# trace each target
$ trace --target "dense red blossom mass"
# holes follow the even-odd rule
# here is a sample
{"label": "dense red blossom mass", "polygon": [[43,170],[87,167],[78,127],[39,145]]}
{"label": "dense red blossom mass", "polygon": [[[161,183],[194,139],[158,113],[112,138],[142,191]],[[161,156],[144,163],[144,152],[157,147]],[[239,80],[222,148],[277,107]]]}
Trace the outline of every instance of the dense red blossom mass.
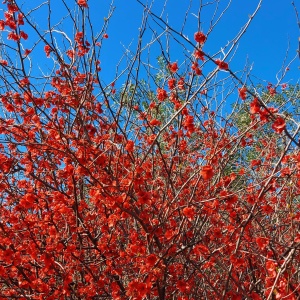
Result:
{"label": "dense red blossom mass", "polygon": [[[139,38],[149,29],[153,35],[149,41],[139,44],[136,52],[125,51],[126,67],[120,71],[122,64],[116,66],[118,74],[111,80],[104,78],[105,58],[101,51],[102,40],[108,38],[107,27],[114,8],[104,19],[103,27],[95,29],[89,11],[92,1],[79,0],[69,7],[58,25],[51,25],[50,14],[45,31],[33,21],[43,5],[27,11],[16,1],[9,0],[2,4],[3,14],[0,24],[2,38],[0,68],[0,299],[114,299],[118,300],[169,299],[191,300],[204,299],[300,299],[300,235],[299,231],[300,217],[300,159],[297,111],[283,108],[298,103],[298,90],[282,83],[282,93],[275,91],[279,84],[269,84],[262,87],[251,87],[251,80],[238,77],[225,61],[218,60],[202,47],[210,35],[197,30],[191,42],[185,34],[166,28],[166,22],[146,7]],[[163,36],[172,45],[174,41],[182,46],[183,56],[170,60],[177,52],[165,46]],[[144,57],[155,44],[162,55],[154,63],[151,56]],[[65,20],[72,22],[72,31],[61,31]],[[109,44],[113,37],[109,39],[103,44]],[[61,9],[68,5],[63,1]],[[156,30],[163,28],[159,35]]]}

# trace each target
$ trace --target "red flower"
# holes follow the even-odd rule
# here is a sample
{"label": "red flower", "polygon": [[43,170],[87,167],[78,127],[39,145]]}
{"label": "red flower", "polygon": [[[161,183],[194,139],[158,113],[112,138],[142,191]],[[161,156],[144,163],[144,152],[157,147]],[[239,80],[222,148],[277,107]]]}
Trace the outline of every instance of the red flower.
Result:
{"label": "red flower", "polygon": [[146,283],[141,283],[136,280],[129,282],[126,293],[127,296],[132,296],[129,298],[136,299],[144,299],[144,298],[147,294],[149,292],[149,288],[148,288]]}
{"label": "red flower", "polygon": [[50,57],[50,54],[52,51],[51,47],[49,45],[45,45],[44,50],[46,54],[47,57]]}
{"label": "red flower", "polygon": [[192,220],[194,218],[196,211],[195,213],[195,208],[193,207],[186,207],[183,209],[183,213],[185,217],[186,217],[190,220]]}
{"label": "red flower", "polygon": [[71,59],[73,59],[75,56],[75,51],[70,49],[66,51],[67,56]]}
{"label": "red flower", "polygon": [[31,52],[31,50],[29,49],[25,49],[24,53],[24,57],[27,57]]}
{"label": "red flower", "polygon": [[5,60],[0,60],[0,64],[6,66],[8,66],[8,62]]}
{"label": "red flower", "polygon": [[29,79],[26,77],[21,80],[20,81],[20,85],[23,86],[31,84],[30,83]]}
{"label": "red flower", "polygon": [[126,145],[125,148],[128,152],[132,152],[134,148],[134,142],[130,140],[129,140]]}
{"label": "red flower", "polygon": [[169,69],[172,73],[176,73],[178,69],[178,67],[177,62],[173,62],[175,63],[170,63],[168,67],[169,67]]}
{"label": "red flower", "polygon": [[5,23],[5,25],[10,27],[10,29],[15,30],[16,30],[17,26],[16,22],[13,20],[7,20]]}
{"label": "red flower", "polygon": [[195,63],[194,61],[191,67],[194,71],[196,75],[202,75],[202,72],[198,65],[198,62],[195,61]]}
{"label": "red flower", "polygon": [[146,259],[146,264],[147,266],[152,267],[156,264],[157,260],[157,258],[155,254],[150,254]]}
{"label": "red flower", "polygon": [[88,7],[87,2],[86,0],[78,0],[77,3],[79,6],[87,8]]}
{"label": "red flower", "polygon": [[183,280],[178,280],[176,284],[177,289],[181,292],[183,293],[185,292],[187,287],[187,283]]}
{"label": "red flower", "polygon": [[2,20],[0,20],[0,30],[3,31],[5,27],[5,22]]}
{"label": "red flower", "polygon": [[194,35],[194,37],[195,41],[201,44],[204,44],[207,38],[205,34],[201,32],[196,32]]}
{"label": "red flower", "polygon": [[281,117],[277,117],[277,118],[273,124],[272,123],[272,127],[276,133],[280,133],[285,129],[286,125],[285,120]]}
{"label": "red flower", "polygon": [[24,25],[23,15],[24,14],[20,13],[18,15],[18,25]]}
{"label": "red flower", "polygon": [[177,79],[172,78],[168,80],[168,88],[171,90],[175,88],[176,80]]}
{"label": "red flower", "polygon": [[204,165],[200,173],[202,177],[204,180],[208,180],[212,178],[214,174],[213,169],[210,165],[206,165],[205,167]]}
{"label": "red flower", "polygon": [[184,90],[185,88],[185,84],[184,79],[185,78],[181,77],[178,82],[178,87],[180,90]]}
{"label": "red flower", "polygon": [[262,237],[258,237],[260,238],[256,238],[256,242],[258,246],[261,250],[264,250],[267,246],[269,243],[269,239]]}
{"label": "red flower", "polygon": [[253,114],[258,113],[260,110],[260,104],[257,98],[253,98],[255,99],[250,103],[250,113]]}
{"label": "red flower", "polygon": [[148,123],[152,126],[156,126],[161,124],[161,122],[160,121],[156,119],[153,119]]}
{"label": "red flower", "polygon": [[156,108],[156,103],[155,102],[151,102],[149,105],[149,108],[152,109]]}
{"label": "red flower", "polygon": [[163,101],[168,98],[168,94],[167,93],[164,89],[158,88],[157,89],[157,98],[159,101]]}
{"label": "red flower", "polygon": [[189,115],[187,116],[186,117],[183,123],[183,124],[186,129],[190,131],[194,131],[194,117]]}
{"label": "red flower", "polygon": [[276,277],[276,271],[277,263],[272,261],[267,261],[266,263],[266,267],[269,277]]}
{"label": "red flower", "polygon": [[203,74],[202,73],[201,69],[197,67],[196,69],[195,67],[195,74],[199,76]]}
{"label": "red flower", "polygon": [[260,166],[261,164],[261,160],[257,159],[255,159],[251,160],[251,164],[250,162],[251,167]]}
{"label": "red flower", "polygon": [[260,120],[264,123],[268,122],[269,118],[269,112],[265,109],[261,109],[260,111],[259,109],[259,114]]}
{"label": "red flower", "polygon": [[108,39],[108,37],[109,37],[107,33],[106,32],[103,36],[104,39]]}
{"label": "red flower", "polygon": [[269,83],[267,87],[268,90],[271,97],[273,97],[277,92],[276,91],[276,87],[275,89],[271,83]]}
{"label": "red flower", "polygon": [[10,32],[7,37],[8,40],[12,40],[17,41],[19,40],[19,36],[15,33],[14,32]]}
{"label": "red flower", "polygon": [[297,233],[295,238],[294,241],[294,242],[299,243],[300,241],[300,233]]}
{"label": "red flower", "polygon": [[194,56],[196,59],[199,59],[203,61],[205,60],[204,56],[204,52],[198,49],[196,51],[195,49]]}
{"label": "red flower", "polygon": [[27,35],[24,31],[20,31],[20,37],[24,39],[25,40],[29,39],[28,38],[28,33]]}
{"label": "red flower", "polygon": [[245,87],[240,88],[238,89],[239,95],[239,96],[242,100],[246,100],[247,94],[247,88]]}
{"label": "red flower", "polygon": [[9,4],[7,5],[9,13],[13,13],[12,14],[18,11],[18,7],[14,4]]}
{"label": "red flower", "polygon": [[218,66],[220,70],[228,70],[229,68],[228,64],[225,62],[218,59],[214,62],[218,65]]}
{"label": "red flower", "polygon": [[80,44],[82,44],[83,36],[83,32],[77,32],[75,36],[75,41]]}

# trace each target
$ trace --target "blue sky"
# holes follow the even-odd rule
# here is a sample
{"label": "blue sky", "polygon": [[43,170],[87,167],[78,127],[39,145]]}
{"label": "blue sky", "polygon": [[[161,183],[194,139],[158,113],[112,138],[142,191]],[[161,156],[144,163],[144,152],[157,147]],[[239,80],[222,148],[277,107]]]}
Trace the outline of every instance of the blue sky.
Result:
{"label": "blue sky", "polygon": [[[246,64],[253,66],[252,75],[268,82],[276,83],[276,74],[280,71],[288,49],[286,64],[295,56],[298,48],[298,39],[300,34],[294,9],[289,0],[263,0],[262,5],[246,33],[239,42],[234,58],[230,62],[230,69],[235,72],[242,70]],[[102,79],[107,83],[111,82],[115,76],[115,67],[127,47],[133,51],[135,50],[143,12],[143,7],[135,0],[115,0],[113,4],[115,8],[113,16],[110,20],[108,29],[109,39],[103,41],[101,53]],[[233,38],[247,21],[259,2],[259,0],[232,0],[231,5],[222,18],[209,35],[203,50],[210,55],[219,51],[227,42]],[[198,31],[198,20],[195,16],[198,12],[200,2],[205,3],[216,3],[216,1],[204,0],[200,1],[178,0],[169,0],[162,15],[163,19],[168,21],[169,26],[180,32],[186,15],[187,21],[182,33],[195,43],[193,39],[194,32]],[[110,0],[88,0],[94,32],[99,32],[102,26],[111,2]],[[201,13],[200,28],[204,33],[208,32],[216,5],[205,5]],[[46,5],[34,13],[34,19],[43,33],[46,28],[48,11]],[[53,23],[58,22],[66,13],[60,1],[51,1],[52,11],[51,16]],[[170,43],[170,61],[176,61],[180,64],[184,62],[182,47],[176,43]],[[299,77],[299,58],[297,58],[291,66],[284,82],[296,83]],[[33,60],[38,60],[39,66],[51,64],[50,60],[45,59],[44,54],[40,55],[43,50],[42,42],[33,53]],[[153,12],[160,15],[162,11],[165,1],[155,0],[152,8]],[[74,31],[69,22],[65,21],[60,28],[71,36]],[[31,48],[34,41],[32,30],[28,30],[29,36],[28,41],[24,41],[24,48]],[[216,18],[226,6],[230,0],[221,0],[216,14]],[[151,59],[155,60],[161,49],[153,47],[150,53]],[[25,1],[22,7],[26,10],[37,5],[34,1]],[[143,45],[151,40],[152,32],[148,28],[145,33]],[[150,19],[149,23],[158,33],[162,31]],[[299,12],[300,6],[299,0],[295,0]],[[71,8],[75,1],[68,0]],[[185,44],[192,52],[192,46]],[[223,58],[220,54],[214,58]]]}
{"label": "blue sky", "polygon": [[[297,54],[299,31],[294,9],[290,1],[282,0],[263,0],[262,5],[246,33],[240,41],[236,54],[230,65],[233,71],[242,70],[247,62],[253,66],[252,74],[268,82],[276,82],[276,75],[280,70],[288,50],[287,63]],[[143,10],[142,6],[134,0],[117,0],[114,4],[116,8],[108,28],[109,39],[105,41],[103,49],[103,61],[104,71],[118,61],[124,50],[122,44],[127,46],[132,42],[131,49],[134,50]],[[259,0],[233,0],[228,10],[209,36],[204,50],[211,55],[218,51],[225,45],[227,41],[232,39],[246,22],[257,6]],[[169,25],[175,29],[180,31],[190,1],[169,0],[166,7],[163,17],[168,19]],[[197,14],[200,1],[192,1],[192,5],[188,15],[188,19],[183,33],[193,41],[193,33],[198,30],[198,19],[192,14]],[[215,6],[206,6],[201,15],[201,30],[207,32]],[[299,58],[291,66],[285,81],[296,83],[299,76]],[[106,15],[108,0],[101,11],[92,9],[92,17],[98,18]],[[157,15],[161,13],[164,1],[156,1],[153,6],[153,10]],[[180,61],[181,49],[175,47],[171,51],[172,59]],[[220,8],[227,6],[228,0],[221,0]],[[94,6],[93,0],[89,0],[90,8]],[[298,9],[300,10],[300,3],[296,3]],[[147,40],[147,34],[152,34],[149,32],[145,34]]]}

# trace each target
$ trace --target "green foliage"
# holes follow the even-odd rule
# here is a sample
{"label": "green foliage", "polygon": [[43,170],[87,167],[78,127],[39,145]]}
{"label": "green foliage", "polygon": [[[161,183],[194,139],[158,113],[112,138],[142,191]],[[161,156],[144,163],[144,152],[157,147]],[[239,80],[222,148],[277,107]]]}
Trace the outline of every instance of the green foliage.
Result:
{"label": "green foliage", "polygon": [[158,72],[155,77],[155,82],[158,86],[162,86],[166,80],[170,75],[170,72],[167,66],[167,62],[163,55],[161,55],[157,57]]}

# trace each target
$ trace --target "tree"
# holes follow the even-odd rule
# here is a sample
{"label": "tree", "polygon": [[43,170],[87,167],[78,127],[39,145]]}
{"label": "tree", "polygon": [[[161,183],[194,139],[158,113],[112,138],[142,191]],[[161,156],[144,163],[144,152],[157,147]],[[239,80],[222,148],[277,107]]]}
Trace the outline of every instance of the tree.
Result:
{"label": "tree", "polygon": [[[293,110],[299,98],[299,86],[282,86],[282,93],[277,93],[286,73],[275,84],[264,86],[252,85],[250,75],[239,77],[230,66],[233,51],[260,8],[261,1],[236,37],[213,56],[206,47],[210,35],[229,8],[219,1],[204,4],[200,2],[196,19],[199,24],[203,9],[208,6],[215,13],[206,31],[196,27],[193,39],[184,35],[187,16],[180,32],[150,6],[138,1],[144,11],[135,52],[127,48],[112,81],[102,78],[102,52],[111,37],[107,32],[114,10],[112,3],[100,29],[91,12],[99,4],[92,1],[79,0],[74,5],[63,1],[54,3],[59,9],[53,18],[53,3],[49,1],[35,7],[10,0],[3,4],[4,14],[0,24],[2,35],[1,53],[0,174],[0,299],[299,299],[300,236],[299,231],[299,184],[300,169],[298,112]],[[180,49],[177,60],[173,58],[172,47]],[[47,13],[47,23],[38,17]]]}

